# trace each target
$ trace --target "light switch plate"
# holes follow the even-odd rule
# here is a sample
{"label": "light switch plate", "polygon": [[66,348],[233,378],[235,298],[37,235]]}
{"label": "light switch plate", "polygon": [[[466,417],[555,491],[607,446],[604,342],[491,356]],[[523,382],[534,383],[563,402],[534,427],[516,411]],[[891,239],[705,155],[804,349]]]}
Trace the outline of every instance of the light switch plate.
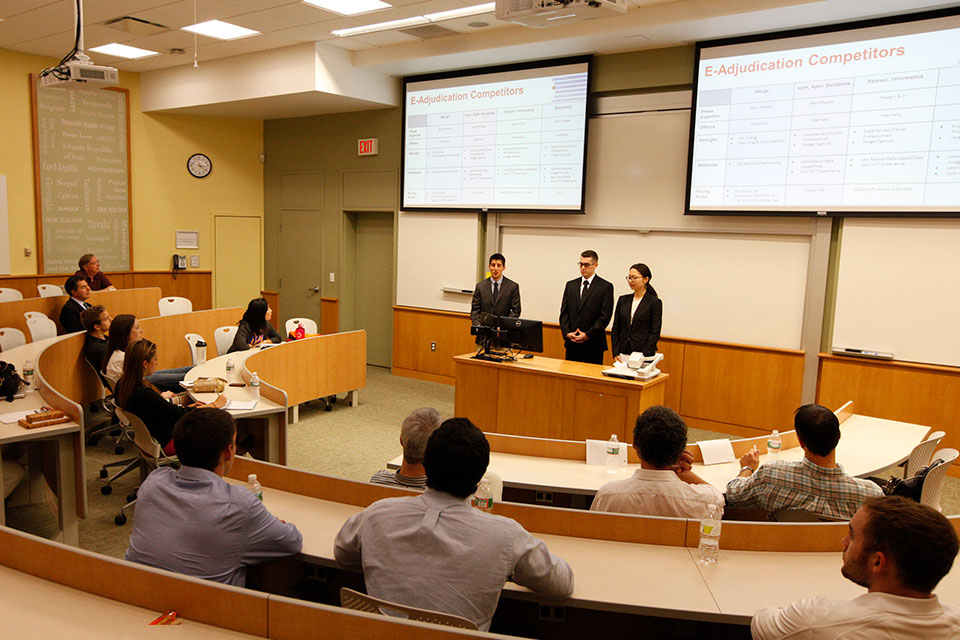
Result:
{"label": "light switch plate", "polygon": [[193,268],[199,268],[199,256],[197,255],[191,255],[190,258],[190,267]]}

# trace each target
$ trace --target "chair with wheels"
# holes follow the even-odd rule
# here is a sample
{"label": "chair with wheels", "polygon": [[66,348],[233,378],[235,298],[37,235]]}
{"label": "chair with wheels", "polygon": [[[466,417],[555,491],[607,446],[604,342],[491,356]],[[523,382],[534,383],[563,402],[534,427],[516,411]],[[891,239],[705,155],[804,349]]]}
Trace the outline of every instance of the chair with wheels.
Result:
{"label": "chair with wheels", "polygon": [[182,297],[169,297],[161,298],[158,303],[160,316],[167,316],[192,312],[192,303],[189,299]]}
{"label": "chair with wheels", "polygon": [[197,357],[196,344],[200,341],[206,342],[204,338],[200,334],[192,333],[188,333],[184,336],[189,348],[191,357],[192,365],[197,366]]}
{"label": "chair with wheels", "polygon": [[22,300],[23,296],[21,292],[17,289],[9,288],[0,288],[0,302]]}
{"label": "chair with wheels", "polygon": [[36,286],[40,297],[54,297],[64,295],[64,292],[61,286],[49,284],[40,284]]}
{"label": "chair with wheels", "polygon": [[24,333],[18,329],[9,327],[0,328],[0,351],[6,351],[26,344],[26,338]]}
{"label": "chair with wheels", "polygon": [[285,326],[286,337],[288,336],[296,330],[298,326],[303,326],[306,335],[318,334],[318,327],[316,321],[309,318],[291,318],[286,321]]}
{"label": "chair with wheels", "polygon": [[[121,423],[129,425],[132,429],[134,434],[134,441],[138,450],[142,478],[155,469],[164,466],[179,467],[179,460],[174,456],[167,456],[158,442],[150,433],[143,421],[134,414],[124,411],[118,407],[116,411]],[[120,514],[115,517],[115,524],[122,527],[127,521],[126,510],[133,507],[136,503],[135,492],[127,497],[127,502],[122,506]]]}
{"label": "chair with wheels", "polygon": [[472,621],[463,617],[394,603],[367,595],[353,590],[343,586],[340,591],[341,606],[348,609],[383,615],[391,615],[411,620],[458,628],[473,630],[478,630],[477,625]]}
{"label": "chair with wheels", "polygon": [[27,326],[30,333],[32,342],[54,337],[57,335],[57,327],[55,322],[41,313],[33,312],[28,312],[24,314],[27,316]]}
{"label": "chair with wheels", "polygon": [[936,431],[928,435],[926,440],[917,445],[912,451],[906,463],[903,478],[909,478],[914,476],[921,470],[929,465],[931,460],[932,455],[938,445],[945,435],[944,431]]}
{"label": "chair with wheels", "polygon": [[942,511],[939,500],[946,474],[950,466],[960,454],[957,449],[945,448],[936,452],[932,457],[929,469],[926,474],[921,492],[920,503],[932,507],[938,511]]}
{"label": "chair with wheels", "polygon": [[218,327],[215,331],[215,342],[218,356],[226,354],[232,345],[238,329],[236,325]]}

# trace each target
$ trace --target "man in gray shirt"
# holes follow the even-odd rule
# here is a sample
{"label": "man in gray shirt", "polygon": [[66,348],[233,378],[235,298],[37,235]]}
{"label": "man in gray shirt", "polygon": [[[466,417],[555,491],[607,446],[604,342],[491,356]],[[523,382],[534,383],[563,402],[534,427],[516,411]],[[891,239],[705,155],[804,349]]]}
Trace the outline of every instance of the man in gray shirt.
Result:
{"label": "man in gray shirt", "polygon": [[220,409],[200,407],[178,420],[172,437],[182,466],[178,471],[168,467],[153,470],[138,490],[134,527],[125,556],[127,560],[232,585],[245,586],[247,566],[270,559],[296,554],[302,549],[302,536],[294,525],[283,522],[268,512],[260,500],[241,485],[228,484],[222,478],[232,467],[236,452],[236,430],[232,415]]}
{"label": "man in gray shirt", "polygon": [[567,563],[549,552],[544,542],[531,535],[514,520],[475,509],[468,503],[489,463],[489,445],[483,433],[465,417],[446,420],[429,438],[424,459],[427,489],[421,496],[382,499],[347,520],[335,540],[335,558],[345,565],[362,565],[368,594],[396,603],[458,615],[474,621],[481,630],[488,630],[506,579],[531,589],[542,599],[563,600],[573,593],[573,571]]}
{"label": "man in gray shirt", "polygon": [[426,477],[423,465],[423,460],[428,438],[441,424],[442,418],[439,412],[433,408],[425,407],[414,410],[403,421],[400,434],[400,441],[403,452],[401,467],[397,470],[387,469],[380,470],[370,479],[371,483],[421,490],[426,487]]}

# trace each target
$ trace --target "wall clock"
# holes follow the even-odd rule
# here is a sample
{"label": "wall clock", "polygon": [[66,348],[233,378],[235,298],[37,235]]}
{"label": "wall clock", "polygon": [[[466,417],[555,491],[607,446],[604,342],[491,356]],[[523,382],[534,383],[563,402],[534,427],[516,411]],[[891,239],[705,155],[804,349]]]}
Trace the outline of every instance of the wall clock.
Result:
{"label": "wall clock", "polygon": [[209,175],[212,170],[212,163],[207,155],[200,153],[191,155],[187,162],[187,167],[190,174],[196,178],[203,178]]}

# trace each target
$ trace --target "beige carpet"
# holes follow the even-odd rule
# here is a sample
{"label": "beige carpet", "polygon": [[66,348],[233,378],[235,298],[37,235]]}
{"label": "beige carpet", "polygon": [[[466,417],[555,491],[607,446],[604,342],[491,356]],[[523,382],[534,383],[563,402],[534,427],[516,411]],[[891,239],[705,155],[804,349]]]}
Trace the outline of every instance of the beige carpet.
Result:
{"label": "beige carpet", "polygon": [[[290,466],[316,472],[365,481],[388,461],[400,454],[399,426],[404,416],[417,407],[428,406],[436,407],[445,418],[453,415],[454,390],[452,386],[394,376],[386,369],[370,366],[367,371],[369,384],[360,393],[358,407],[348,407],[341,399],[329,413],[322,410],[322,403],[301,407],[300,422],[288,427],[288,454]],[[127,525],[115,526],[114,520],[127,496],[139,484],[139,474],[134,472],[116,482],[110,496],[101,495],[100,465],[124,457],[114,454],[114,443],[111,438],[103,438],[94,446],[87,446],[88,517],[80,522],[80,543],[83,548],[118,557],[125,552],[134,514],[132,509]],[[52,536],[56,530],[56,520],[45,505],[8,508],[7,522],[10,526],[46,537]],[[960,514],[960,478],[947,478],[941,498],[944,514]],[[700,430],[690,429],[689,441],[721,437],[725,435]],[[129,444],[126,455],[132,455],[133,447]]]}

